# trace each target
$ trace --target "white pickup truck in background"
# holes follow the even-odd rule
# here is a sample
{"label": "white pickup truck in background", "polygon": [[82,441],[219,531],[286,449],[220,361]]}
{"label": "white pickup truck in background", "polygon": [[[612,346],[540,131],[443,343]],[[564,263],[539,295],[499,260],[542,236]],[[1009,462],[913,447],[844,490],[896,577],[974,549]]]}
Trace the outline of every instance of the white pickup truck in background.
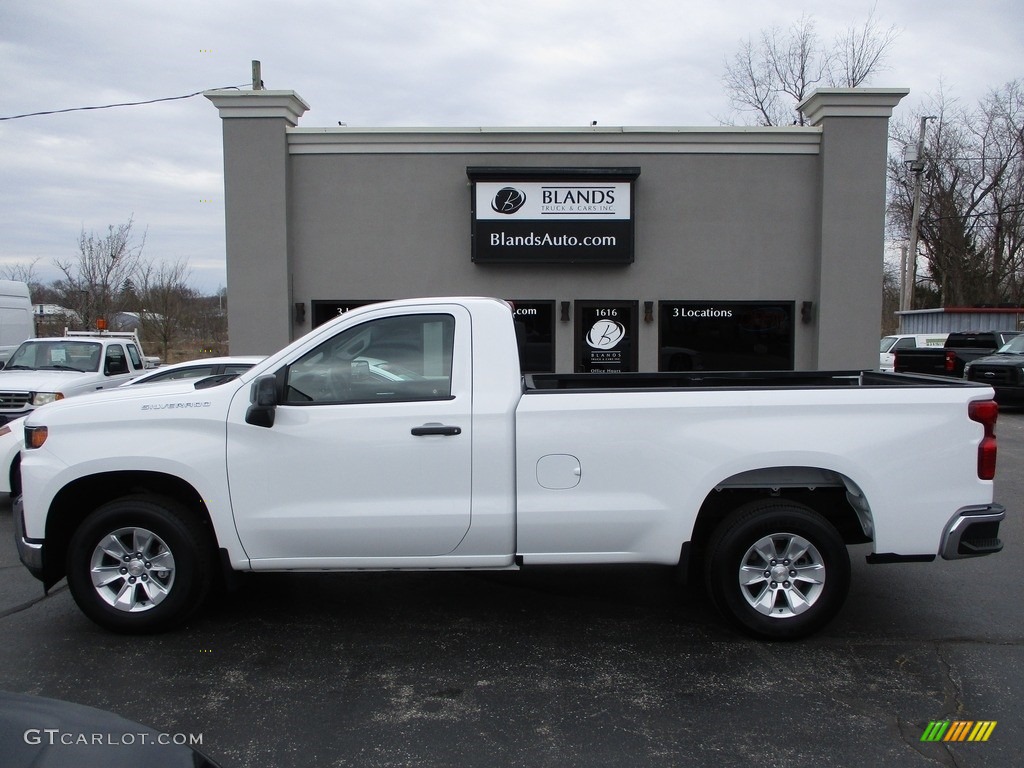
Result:
{"label": "white pickup truck in background", "polygon": [[65,336],[29,339],[19,345],[0,372],[0,425],[25,416],[39,406],[62,399],[118,386],[140,375],[146,367],[137,335],[132,332],[84,331],[66,331]]}
{"label": "white pickup truck in background", "polygon": [[[847,544],[870,542],[872,563],[960,558],[998,552],[1003,507],[993,503],[996,407],[991,388],[967,382],[872,372],[613,374],[548,374],[521,377],[511,308],[494,299],[443,298],[400,301],[361,307],[325,324],[233,380],[132,387],[52,404],[28,417],[21,470],[24,493],[14,509],[20,559],[49,588],[65,575],[78,606],[95,622],[114,631],[150,632],[179,625],[203,603],[220,568],[235,571],[398,569],[515,569],[548,564],[645,563],[679,567],[685,575],[701,575],[722,615],[755,637],[797,638],[818,630],[841,609],[851,576]],[[919,467],[927,465],[932,482],[919,483]]]}

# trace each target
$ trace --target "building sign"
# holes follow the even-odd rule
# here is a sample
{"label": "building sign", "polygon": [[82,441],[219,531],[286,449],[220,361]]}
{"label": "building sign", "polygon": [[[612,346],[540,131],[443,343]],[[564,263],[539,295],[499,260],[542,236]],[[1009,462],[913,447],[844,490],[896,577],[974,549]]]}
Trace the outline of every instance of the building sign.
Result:
{"label": "building sign", "polygon": [[314,328],[353,309],[382,301],[382,299],[374,299],[372,300],[315,300],[311,301],[312,309],[312,327]]}
{"label": "building sign", "polygon": [[728,302],[660,301],[659,306],[659,371],[715,370],[724,371],[739,371],[794,370],[794,302]]}
{"label": "building sign", "polygon": [[633,186],[640,168],[555,169],[551,168],[468,168],[467,173],[472,182],[472,260],[478,263],[544,263],[629,264],[634,258],[634,204]]}
{"label": "building sign", "polygon": [[592,373],[610,373],[633,372],[637,370],[638,351],[636,344],[637,301],[576,301],[575,340],[575,372]]}

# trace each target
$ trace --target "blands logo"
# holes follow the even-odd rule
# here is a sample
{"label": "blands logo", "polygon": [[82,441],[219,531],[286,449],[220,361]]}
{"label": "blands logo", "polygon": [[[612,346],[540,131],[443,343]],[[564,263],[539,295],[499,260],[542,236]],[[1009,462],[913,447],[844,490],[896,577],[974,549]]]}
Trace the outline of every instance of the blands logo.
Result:
{"label": "blands logo", "polygon": [[617,321],[605,319],[601,319],[594,324],[588,333],[586,339],[588,345],[594,349],[603,350],[614,349],[626,335],[625,327]]}
{"label": "blands logo", "polygon": [[514,214],[521,209],[526,202],[526,196],[523,191],[512,187],[504,187],[497,192],[491,202],[491,207],[495,212],[506,215],[510,215]]}

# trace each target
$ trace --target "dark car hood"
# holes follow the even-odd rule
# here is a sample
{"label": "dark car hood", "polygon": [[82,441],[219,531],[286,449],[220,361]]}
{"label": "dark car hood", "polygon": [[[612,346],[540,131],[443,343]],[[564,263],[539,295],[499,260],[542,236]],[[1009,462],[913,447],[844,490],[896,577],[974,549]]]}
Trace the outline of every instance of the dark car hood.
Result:
{"label": "dark car hood", "polygon": [[1016,367],[1024,367],[1024,354],[991,354],[974,360],[971,364],[974,367],[982,365],[1000,365]]}

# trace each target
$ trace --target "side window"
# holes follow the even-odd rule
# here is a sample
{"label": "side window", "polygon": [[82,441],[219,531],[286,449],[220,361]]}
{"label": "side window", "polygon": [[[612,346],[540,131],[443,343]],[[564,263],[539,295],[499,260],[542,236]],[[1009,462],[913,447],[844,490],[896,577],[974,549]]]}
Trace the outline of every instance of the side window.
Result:
{"label": "side window", "polygon": [[372,320],[347,330],[324,342],[291,365],[286,374],[285,402],[293,404],[393,402],[450,399],[455,320],[451,315],[430,314],[391,317]]}
{"label": "side window", "polygon": [[123,347],[119,344],[112,344],[107,349],[104,371],[107,375],[114,375],[128,373],[128,366]]}
{"label": "side window", "polygon": [[199,378],[212,375],[214,366],[209,365],[201,366],[191,367],[169,371],[163,374],[158,374],[146,379],[144,383],[154,383],[175,380]]}
{"label": "side window", "polygon": [[128,353],[133,366],[136,370],[140,370],[144,367],[138,350],[134,344],[128,344]]}
{"label": "side window", "polygon": [[894,350],[903,349],[916,348],[916,340],[913,338],[902,338],[895,344],[893,348]]}

